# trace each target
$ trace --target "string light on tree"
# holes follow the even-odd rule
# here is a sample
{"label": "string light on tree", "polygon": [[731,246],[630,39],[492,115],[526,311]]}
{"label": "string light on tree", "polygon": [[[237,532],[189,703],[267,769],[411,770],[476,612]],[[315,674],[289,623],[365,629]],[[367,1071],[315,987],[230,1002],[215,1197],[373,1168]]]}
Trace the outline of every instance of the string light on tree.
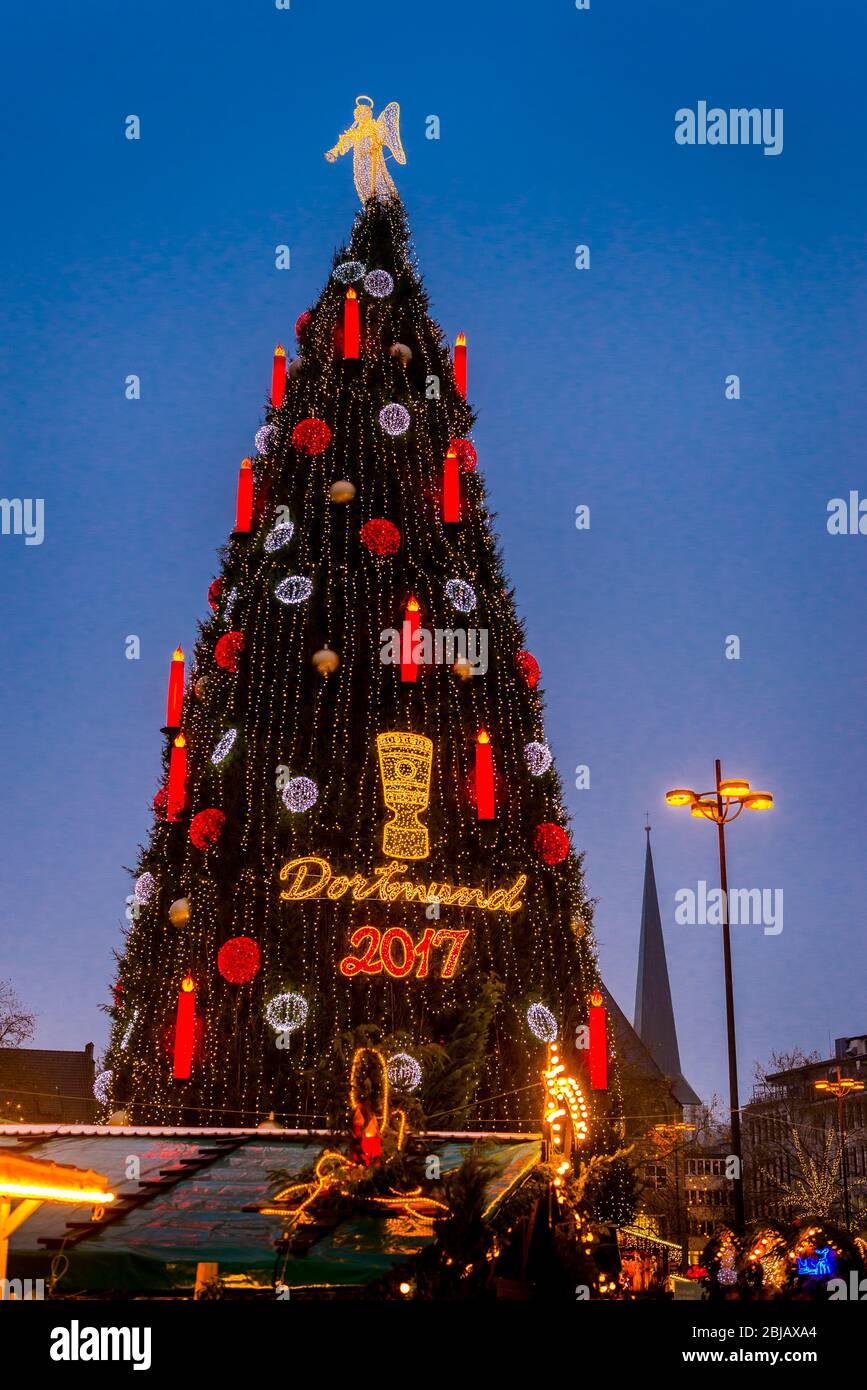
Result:
{"label": "string light on tree", "polygon": [[306,812],[317,802],[319,793],[317,785],[313,780],[304,775],[288,780],[283,790],[282,797],[284,804],[289,811],[297,813]]}
{"label": "string light on tree", "polygon": [[110,1102],[113,1077],[113,1072],[110,1068],[98,1074],[93,1083],[93,1092],[94,1096],[101,1106],[107,1106]]}
{"label": "string light on tree", "polygon": [[313,584],[309,577],[293,575],[285,578],[276,585],[274,591],[275,597],[282,603],[288,605],[297,605],[309,599],[313,590]]}

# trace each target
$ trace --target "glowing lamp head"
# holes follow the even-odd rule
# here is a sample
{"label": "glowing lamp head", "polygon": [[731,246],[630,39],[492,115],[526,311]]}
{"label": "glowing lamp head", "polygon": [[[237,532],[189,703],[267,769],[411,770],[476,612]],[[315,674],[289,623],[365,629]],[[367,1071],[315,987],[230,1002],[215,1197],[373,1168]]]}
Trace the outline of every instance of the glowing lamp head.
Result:
{"label": "glowing lamp head", "polygon": [[716,819],[716,804],[706,803],[697,800],[690,808],[690,813],[693,817],[707,819]]}
{"label": "glowing lamp head", "polygon": [[603,997],[600,991],[594,990],[590,996],[590,1004],[594,1007],[600,1007],[603,1003]]}
{"label": "glowing lamp head", "polygon": [[744,799],[744,805],[747,809],[759,811],[760,810],[772,809],[774,804],[773,794],[763,791],[761,792],[751,792]]}
{"label": "glowing lamp head", "polygon": [[278,343],[275,349],[274,357],[285,357],[285,350],[282,345]]}
{"label": "glowing lamp head", "polygon": [[181,991],[185,993],[190,993],[194,991],[195,987],[194,979],[188,975],[181,981]]}
{"label": "glowing lamp head", "polygon": [[725,798],[734,799],[742,798],[748,795],[750,791],[750,783],[744,779],[734,779],[727,779],[720,782],[719,787],[720,795]]}
{"label": "glowing lamp head", "polygon": [[692,789],[676,788],[665,793],[665,800],[668,805],[675,806],[692,805],[696,800],[696,794]]}

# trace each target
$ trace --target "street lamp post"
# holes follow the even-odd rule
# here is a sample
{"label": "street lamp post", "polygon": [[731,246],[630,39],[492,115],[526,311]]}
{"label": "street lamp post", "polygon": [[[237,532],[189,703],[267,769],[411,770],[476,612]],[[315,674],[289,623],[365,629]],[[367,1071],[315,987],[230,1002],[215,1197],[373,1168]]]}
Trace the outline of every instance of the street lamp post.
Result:
{"label": "street lamp post", "polygon": [[846,1143],[845,1110],[845,1100],[847,1096],[864,1090],[864,1082],[850,1077],[844,1077],[838,1063],[835,1078],[815,1082],[814,1086],[817,1091],[834,1095],[838,1103],[838,1122],[841,1151],[841,1169],[845,1228],[849,1232],[851,1224]]}
{"label": "street lamp post", "polygon": [[735,1226],[742,1231],[745,1223],[741,1132],[737,1069],[736,1041],[726,859],[725,825],[736,818],[745,809],[759,811],[773,807],[772,793],[752,791],[748,782],[743,779],[721,779],[720,759],[715,762],[715,789],[709,792],[697,793],[687,788],[677,788],[666,793],[666,803],[675,806],[689,806],[691,815],[713,821],[717,824],[722,901],[722,925],[730,1107],[731,1144],[738,1165],[733,1188]]}

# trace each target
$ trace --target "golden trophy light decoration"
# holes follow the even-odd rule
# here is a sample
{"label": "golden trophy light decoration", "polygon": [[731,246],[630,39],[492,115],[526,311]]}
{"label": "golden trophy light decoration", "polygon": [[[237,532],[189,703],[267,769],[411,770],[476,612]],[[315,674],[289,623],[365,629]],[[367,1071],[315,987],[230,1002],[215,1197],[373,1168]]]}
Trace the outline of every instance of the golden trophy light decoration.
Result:
{"label": "golden trophy light decoration", "polygon": [[361,95],[356,98],[353,125],[341,134],[335,146],[325,152],[325,159],[332,163],[350,149],[354,150],[354,177],[356,189],[363,205],[371,197],[387,200],[397,195],[397,189],[386,167],[384,150],[388,151],[399,164],[406,164],[406,156],[401,143],[399,124],[400,107],[396,102],[389,103],[377,118],[373,118],[373,100],[368,96]]}
{"label": "golden trophy light decoration", "polygon": [[380,771],[385,804],[393,814],[383,829],[383,853],[389,858],[412,860],[426,858],[429,853],[429,832],[419,821],[418,816],[429,806],[433,751],[432,740],[423,735],[406,732],[387,732],[377,736]]}

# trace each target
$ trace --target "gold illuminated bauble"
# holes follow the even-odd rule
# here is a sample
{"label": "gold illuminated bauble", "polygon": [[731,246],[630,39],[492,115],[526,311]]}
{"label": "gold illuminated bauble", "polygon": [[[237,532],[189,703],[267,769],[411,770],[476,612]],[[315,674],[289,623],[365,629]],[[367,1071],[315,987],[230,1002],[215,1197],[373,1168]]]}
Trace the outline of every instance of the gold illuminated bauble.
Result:
{"label": "gold illuminated bauble", "polygon": [[330,488],[330,497],[333,502],[341,504],[347,503],[355,497],[356,493],[356,489],[350,480],[343,479],[334,482]]}
{"label": "gold illuminated bauble", "polygon": [[398,342],[394,342],[388,351],[391,357],[398,359],[402,367],[406,368],[411,361],[413,355],[411,349],[405,344]]}
{"label": "gold illuminated bauble", "polygon": [[473,673],[473,667],[471,662],[465,657],[459,657],[454,663],[452,668],[455,674],[463,680],[469,679]]}
{"label": "gold illuminated bauble", "polygon": [[169,919],[173,926],[180,927],[184,926],[189,922],[191,913],[189,899],[185,897],[177,900],[171,904],[168,914]]}
{"label": "gold illuminated bauble", "polygon": [[586,935],[587,927],[583,918],[579,915],[572,920],[571,926],[576,939],[581,939]]}
{"label": "gold illuminated bauble", "polygon": [[290,378],[295,378],[301,371],[303,364],[301,357],[297,357],[288,363],[287,373]]}
{"label": "gold illuminated bauble", "polygon": [[319,673],[324,677],[326,677],[335,671],[339,665],[339,657],[334,651],[327,647],[317,651],[312,658],[312,662]]}

